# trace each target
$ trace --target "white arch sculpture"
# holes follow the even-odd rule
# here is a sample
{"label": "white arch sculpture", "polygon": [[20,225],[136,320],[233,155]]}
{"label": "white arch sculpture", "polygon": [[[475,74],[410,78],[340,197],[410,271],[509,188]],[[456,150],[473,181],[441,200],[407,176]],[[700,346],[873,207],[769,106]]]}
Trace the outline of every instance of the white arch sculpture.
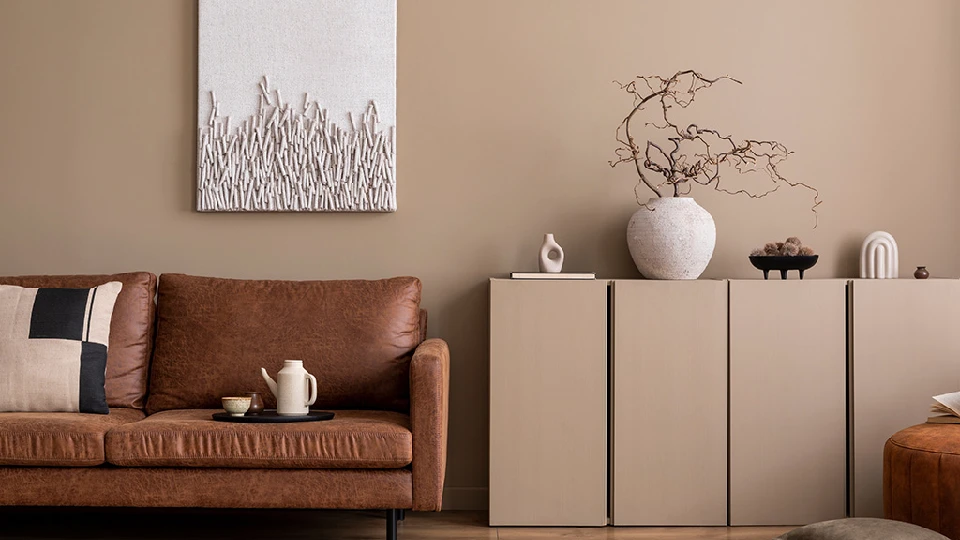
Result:
{"label": "white arch sculpture", "polygon": [[883,231],[876,231],[867,236],[862,245],[860,263],[860,277],[871,279],[893,279],[899,277],[898,246],[892,235]]}

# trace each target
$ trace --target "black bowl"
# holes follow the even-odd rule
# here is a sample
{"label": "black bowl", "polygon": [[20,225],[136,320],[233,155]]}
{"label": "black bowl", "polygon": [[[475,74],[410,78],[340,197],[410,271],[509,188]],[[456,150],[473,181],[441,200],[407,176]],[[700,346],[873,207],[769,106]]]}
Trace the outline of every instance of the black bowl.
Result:
{"label": "black bowl", "polygon": [[800,279],[803,279],[804,271],[814,266],[818,260],[818,255],[803,256],[798,254],[797,256],[750,256],[749,258],[754,267],[763,271],[764,279],[768,279],[769,271],[774,270],[779,270],[781,274],[781,279],[787,279],[787,271],[791,270],[795,270],[799,271]]}

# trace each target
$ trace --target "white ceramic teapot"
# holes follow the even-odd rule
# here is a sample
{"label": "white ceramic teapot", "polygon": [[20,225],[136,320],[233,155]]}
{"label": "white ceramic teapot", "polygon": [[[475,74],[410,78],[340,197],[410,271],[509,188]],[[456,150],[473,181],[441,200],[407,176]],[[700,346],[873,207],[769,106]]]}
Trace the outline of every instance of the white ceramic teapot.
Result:
{"label": "white ceramic teapot", "polygon": [[269,376],[264,368],[261,369],[262,376],[277,399],[277,415],[282,416],[304,416],[308,414],[310,405],[315,403],[317,396],[317,379],[303,368],[303,362],[299,360],[285,360],[282,368],[278,373],[276,382]]}

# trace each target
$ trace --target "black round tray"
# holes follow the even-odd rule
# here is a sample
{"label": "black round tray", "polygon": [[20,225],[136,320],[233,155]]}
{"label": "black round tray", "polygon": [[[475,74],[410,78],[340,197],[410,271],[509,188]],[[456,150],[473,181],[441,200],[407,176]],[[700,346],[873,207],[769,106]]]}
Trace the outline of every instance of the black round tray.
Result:
{"label": "black round tray", "polygon": [[301,416],[279,416],[275,409],[267,409],[257,415],[232,416],[226,412],[214,413],[212,417],[214,421],[241,423],[286,423],[307,422],[324,421],[334,418],[334,412],[318,411],[311,410],[307,415]]}

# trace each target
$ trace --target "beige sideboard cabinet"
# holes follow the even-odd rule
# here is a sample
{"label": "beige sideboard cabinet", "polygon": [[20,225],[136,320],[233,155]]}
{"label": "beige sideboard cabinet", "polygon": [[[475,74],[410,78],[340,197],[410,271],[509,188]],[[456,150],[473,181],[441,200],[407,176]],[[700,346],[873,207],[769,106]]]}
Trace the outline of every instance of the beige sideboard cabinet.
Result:
{"label": "beige sideboard cabinet", "polygon": [[727,282],[706,280],[688,281],[618,280],[612,283],[611,415],[612,419],[611,514],[613,525],[654,526],[659,525],[710,526],[727,524]]}
{"label": "beige sideboard cabinet", "polygon": [[851,357],[851,515],[858,517],[883,517],[882,492],[883,448],[886,440],[900,429],[926,421],[933,395],[960,391],[960,280],[948,279],[915,280],[911,279],[886,279],[882,280],[853,280],[851,287],[850,333]]}
{"label": "beige sideboard cabinet", "polygon": [[730,525],[798,525],[846,517],[846,280],[735,280],[730,282],[729,340],[730,392]]}
{"label": "beige sideboard cabinet", "polygon": [[518,525],[541,526],[605,526],[607,522],[608,401],[607,396],[607,281],[594,280],[523,280],[493,279],[490,283],[490,451],[489,521],[492,526]]}
{"label": "beige sideboard cabinet", "polygon": [[490,521],[492,525],[642,526],[799,525],[843,517],[882,516],[882,454],[885,441],[898,430],[925,421],[932,395],[960,390],[960,280],[861,280],[531,281],[495,279],[491,281],[490,404]]}

